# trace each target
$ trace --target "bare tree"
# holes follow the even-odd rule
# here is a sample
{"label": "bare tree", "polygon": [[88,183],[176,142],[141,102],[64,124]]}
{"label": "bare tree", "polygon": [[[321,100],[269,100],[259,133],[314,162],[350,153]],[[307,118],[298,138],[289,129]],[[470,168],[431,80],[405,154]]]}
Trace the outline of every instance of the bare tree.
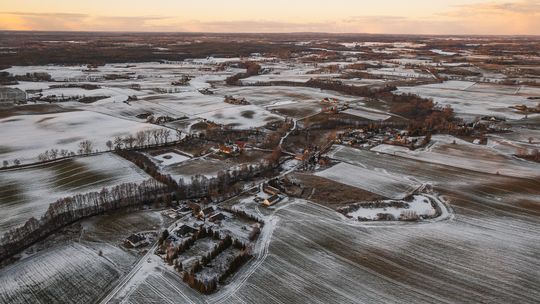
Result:
{"label": "bare tree", "polygon": [[124,138],[124,142],[127,148],[132,149],[136,140],[134,136],[130,134],[130,135]]}
{"label": "bare tree", "polygon": [[152,135],[154,139],[155,144],[158,145],[159,143],[160,135],[160,131],[159,129],[156,129],[152,130]]}
{"label": "bare tree", "polygon": [[114,149],[113,148],[113,142],[110,140],[109,139],[106,143],[107,148],[110,150]]}
{"label": "bare tree", "polygon": [[146,133],[144,131],[140,131],[136,133],[136,143],[138,147],[143,147],[146,140]]}
{"label": "bare tree", "polygon": [[150,145],[152,136],[152,130],[145,130],[144,133],[145,131],[146,145],[148,146]]}
{"label": "bare tree", "polygon": [[51,159],[54,160],[58,157],[59,151],[58,149],[51,149],[49,154]]}
{"label": "bare tree", "polygon": [[123,144],[124,142],[121,136],[116,136],[114,139],[114,145],[116,150],[121,150],[123,148]]}
{"label": "bare tree", "polygon": [[9,161],[5,160],[3,162],[3,167],[7,167],[9,165]]}
{"label": "bare tree", "polygon": [[171,136],[171,130],[167,129],[164,129],[163,134],[164,138],[164,142],[167,143],[168,143],[169,139]]}
{"label": "bare tree", "polygon": [[47,161],[51,158],[49,156],[49,152],[47,149],[46,151],[38,155],[38,160],[42,162]]}
{"label": "bare tree", "polygon": [[93,150],[93,145],[92,141],[88,140],[84,140],[79,143],[79,153],[82,154],[90,154]]}

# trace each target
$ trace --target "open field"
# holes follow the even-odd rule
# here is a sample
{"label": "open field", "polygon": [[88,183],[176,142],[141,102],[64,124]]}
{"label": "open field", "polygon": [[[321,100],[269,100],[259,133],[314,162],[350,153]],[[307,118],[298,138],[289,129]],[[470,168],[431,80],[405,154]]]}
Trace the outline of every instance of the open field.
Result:
{"label": "open field", "polygon": [[0,175],[0,203],[3,215],[0,219],[0,234],[9,229],[22,224],[31,217],[40,218],[47,209],[50,204],[60,198],[86,192],[99,191],[104,187],[108,187],[127,182],[140,182],[150,178],[148,175],[134,165],[118,156],[111,154],[106,154],[95,156],[65,160],[45,165],[19,170],[3,171]]}
{"label": "open field", "polygon": [[201,114],[198,115],[199,117],[221,124],[228,126],[235,129],[247,129],[261,127],[269,123],[282,120],[282,118],[256,106],[247,105],[245,106],[231,107]]}
{"label": "open field", "polygon": [[[169,271],[160,267],[144,272],[138,287],[129,292],[127,300],[132,303],[145,303],[153,301],[173,301],[179,299],[196,303],[216,303],[225,301],[229,303],[265,303],[269,298],[276,302],[302,302],[325,303],[337,300],[342,303],[369,303],[383,300],[390,303],[398,303],[405,301],[426,303],[481,302],[499,302],[516,301],[534,304],[538,292],[527,289],[532,286],[539,287],[540,283],[535,274],[539,269],[530,254],[530,250],[538,250],[538,236],[530,228],[538,223],[534,218],[508,214],[502,222],[495,215],[503,210],[492,210],[490,205],[480,207],[495,213],[479,219],[476,214],[462,208],[455,209],[458,217],[454,220],[423,225],[385,225],[367,226],[359,224],[348,224],[335,212],[317,205],[297,200],[279,208],[273,216],[278,219],[266,254],[249,264],[235,276],[236,281],[217,294],[207,297],[197,295],[182,283],[179,278]],[[441,251],[448,252],[453,259],[448,259]],[[529,282],[527,286],[521,285],[524,278]],[[266,283],[272,277],[272,284]]]}
{"label": "open field", "polygon": [[19,159],[23,164],[37,161],[38,155],[50,149],[64,149],[78,154],[80,141],[89,140],[94,143],[94,149],[102,151],[107,149],[106,142],[117,136],[133,135],[139,131],[159,128],[157,126],[120,119],[106,115],[85,111],[76,111],[63,113],[36,115],[28,115],[14,116],[0,120],[0,124],[5,135],[3,144],[10,152],[0,154],[1,160],[7,160],[11,163],[14,159]]}
{"label": "open field", "polygon": [[449,105],[461,116],[468,119],[490,115],[512,119],[522,119],[524,115],[518,113],[509,106],[524,105],[534,107],[538,103],[526,98],[537,95],[532,94],[514,95],[518,90],[499,92],[497,88],[489,85],[484,85],[482,89],[474,89],[477,85],[473,83],[451,82],[439,84],[410,87],[400,87],[399,91],[403,93],[410,93],[417,94],[425,98],[431,98],[436,102],[443,106]]}
{"label": "open field", "polygon": [[208,178],[217,176],[218,172],[223,171],[237,169],[243,164],[256,166],[260,161],[262,159],[270,153],[259,151],[253,150],[255,151],[245,151],[238,157],[234,158],[222,157],[215,155],[211,155],[187,160],[177,163],[165,166],[162,167],[162,173],[169,174],[175,179],[182,178],[189,182],[192,176],[198,175],[202,175]]}
{"label": "open field", "polygon": [[349,205],[353,202],[364,201],[374,201],[386,198],[362,189],[312,174],[293,173],[290,177],[296,181],[299,181],[305,188],[303,197],[308,199],[311,201],[333,209]]}
{"label": "open field", "polygon": [[166,224],[158,211],[139,211],[131,214],[115,213],[82,221],[81,237],[55,244],[55,238],[51,237],[33,247],[45,247],[16,263],[0,270],[0,303],[49,303],[53,302],[72,303],[93,303],[101,297],[104,291],[109,290],[120,277],[126,273],[137,260],[137,251],[129,251],[123,247],[123,240],[132,233],[143,231],[157,231]]}
{"label": "open field", "polygon": [[383,170],[378,171],[374,170],[370,170],[362,167],[353,165],[346,163],[340,163],[332,167],[316,174],[316,175],[368,191],[388,198],[397,199],[401,199],[409,195],[421,185],[420,183],[406,179],[405,177],[393,175],[388,173]]}
{"label": "open field", "polygon": [[[373,151],[411,158],[427,162],[431,162],[471,170],[493,174],[509,175],[510,176],[534,178],[540,176],[540,164],[526,161],[517,158],[510,154],[505,154],[493,147],[472,144],[468,142],[449,136],[434,136],[432,139],[433,143],[426,148],[413,151],[403,147],[386,145],[380,145],[372,149]],[[510,149],[510,153],[515,153],[516,147]]]}

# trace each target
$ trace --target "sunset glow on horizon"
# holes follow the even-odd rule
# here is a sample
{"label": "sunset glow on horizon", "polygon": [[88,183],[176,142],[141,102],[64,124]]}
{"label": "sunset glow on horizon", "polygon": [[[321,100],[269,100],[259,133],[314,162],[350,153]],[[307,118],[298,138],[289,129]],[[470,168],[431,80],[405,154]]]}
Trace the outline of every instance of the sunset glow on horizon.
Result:
{"label": "sunset glow on horizon", "polygon": [[149,1],[106,0],[83,1],[53,0],[48,1],[26,0],[0,2],[0,30],[82,31],[159,31],[182,32],[310,32],[355,33],[422,34],[487,34],[510,35],[540,35],[540,0],[497,1],[475,0],[441,0],[437,1],[419,0],[403,1],[389,0],[369,1],[347,0],[324,1],[320,0],[300,0],[249,1],[245,0],[223,1],[208,0],[190,1],[161,0]]}

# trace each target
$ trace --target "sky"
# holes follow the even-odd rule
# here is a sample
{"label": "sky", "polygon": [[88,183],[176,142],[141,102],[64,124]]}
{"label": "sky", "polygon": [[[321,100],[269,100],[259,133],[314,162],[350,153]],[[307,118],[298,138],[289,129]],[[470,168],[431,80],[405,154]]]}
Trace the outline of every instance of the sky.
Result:
{"label": "sky", "polygon": [[193,1],[179,0],[39,0],[1,0],[0,5],[0,30],[82,31],[144,31],[191,32],[302,32],[410,34],[507,35],[540,35],[540,0],[378,0],[374,1],[356,0],[200,0]]}

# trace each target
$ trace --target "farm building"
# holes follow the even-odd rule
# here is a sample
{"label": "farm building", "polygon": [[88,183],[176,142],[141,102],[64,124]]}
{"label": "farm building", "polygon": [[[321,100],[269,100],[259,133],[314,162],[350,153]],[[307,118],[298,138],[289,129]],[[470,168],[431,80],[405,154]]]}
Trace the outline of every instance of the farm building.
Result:
{"label": "farm building", "polygon": [[235,156],[243,152],[244,144],[239,145],[235,143],[236,144],[224,144],[226,145],[220,144],[219,147],[219,152],[222,154],[229,156]]}
{"label": "farm building", "polygon": [[215,210],[213,206],[210,206],[202,210],[202,211],[205,215],[206,216],[214,212]]}
{"label": "farm building", "polygon": [[263,187],[263,192],[264,192],[270,195],[275,195],[280,193],[280,190],[276,189],[276,188],[271,186],[267,184],[264,184]]}
{"label": "farm building", "polygon": [[225,219],[227,217],[222,213],[217,213],[215,214],[211,216],[210,216],[208,220],[211,222],[219,222]]}
{"label": "farm building", "polygon": [[198,229],[192,227],[184,224],[185,225],[183,225],[175,231],[175,234],[180,237],[182,237],[187,234],[190,233],[194,233],[198,231]]}
{"label": "farm building", "polygon": [[5,108],[13,106],[16,103],[26,102],[26,93],[23,91],[19,89],[10,88],[4,87],[0,87],[0,108]]}
{"label": "farm building", "polygon": [[130,246],[134,248],[137,248],[148,245],[148,243],[147,239],[143,236],[139,234],[132,234],[126,239],[125,243]]}
{"label": "farm building", "polygon": [[271,206],[277,203],[283,199],[278,195],[274,195],[264,200],[263,204],[266,208],[267,207]]}

